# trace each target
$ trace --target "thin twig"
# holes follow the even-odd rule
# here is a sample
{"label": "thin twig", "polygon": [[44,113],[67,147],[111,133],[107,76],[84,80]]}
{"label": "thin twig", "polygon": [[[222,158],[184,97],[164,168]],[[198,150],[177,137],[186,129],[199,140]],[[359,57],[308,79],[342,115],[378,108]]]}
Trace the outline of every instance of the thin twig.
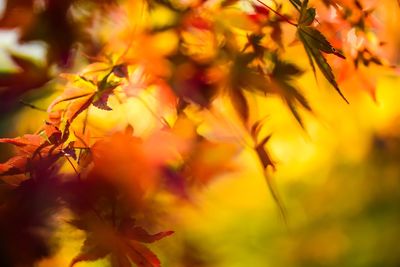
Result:
{"label": "thin twig", "polygon": [[44,112],[48,112],[47,111],[46,109],[40,108],[36,106],[21,99],[18,101],[25,106],[26,106],[33,109]]}
{"label": "thin twig", "polygon": [[270,7],[266,4],[264,3],[260,0],[256,0],[257,2],[265,7],[279,17],[289,24],[293,26],[298,27],[298,25],[290,20],[285,16],[281,14],[277,11]]}

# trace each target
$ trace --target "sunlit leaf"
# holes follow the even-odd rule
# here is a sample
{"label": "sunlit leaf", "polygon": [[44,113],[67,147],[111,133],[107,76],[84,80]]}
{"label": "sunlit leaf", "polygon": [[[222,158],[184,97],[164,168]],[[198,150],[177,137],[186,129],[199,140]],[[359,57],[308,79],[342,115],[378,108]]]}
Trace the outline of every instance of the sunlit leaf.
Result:
{"label": "sunlit leaf", "polygon": [[347,99],[344,96],[339,88],[334,75],[330,66],[321,52],[330,53],[334,54],[340,57],[344,58],[344,56],[333,47],[319,31],[311,26],[309,26],[314,19],[315,15],[315,10],[313,9],[307,8],[308,0],[304,0],[301,7],[298,28],[297,33],[300,40],[303,44],[312,67],[315,73],[314,61],[318,67],[325,77],[329,82],[335,89],[344,100],[348,103]]}

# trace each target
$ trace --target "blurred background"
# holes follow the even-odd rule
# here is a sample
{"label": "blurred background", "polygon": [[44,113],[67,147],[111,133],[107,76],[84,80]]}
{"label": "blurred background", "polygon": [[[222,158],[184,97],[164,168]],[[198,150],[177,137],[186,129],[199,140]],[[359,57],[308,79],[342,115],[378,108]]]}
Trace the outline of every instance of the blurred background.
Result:
{"label": "blurred background", "polygon": [[[222,176],[196,196],[196,205],[183,205],[170,210],[172,219],[168,220],[166,228],[175,230],[175,234],[154,244],[151,248],[159,255],[163,266],[180,267],[276,267],[280,266],[307,267],[321,266],[362,267],[400,267],[400,139],[400,80],[397,74],[376,67],[368,70],[368,75],[379,77],[376,82],[376,100],[352,83],[342,87],[350,102],[349,106],[320,78],[317,83],[311,71],[303,75],[299,83],[314,110],[314,114],[303,113],[305,129],[300,127],[280,99],[272,97],[252,100],[258,104],[260,116],[267,116],[265,127],[267,132],[273,134],[268,146],[278,168],[272,175],[287,212],[287,223],[282,219],[270,194],[256,157],[252,151],[246,150],[235,160],[239,170]],[[36,131],[45,119],[47,113],[22,105],[14,105],[0,114],[0,137],[8,137]],[[39,43],[18,44],[14,31],[2,31],[0,35],[0,68],[2,72],[15,71],[15,66],[6,54],[11,50],[27,55],[40,65],[45,55],[45,44]],[[65,225],[56,233],[62,244],[53,258],[41,261],[39,267],[67,266],[72,256],[77,254],[84,236],[79,231],[73,232]],[[391,37],[389,50],[396,62],[399,41],[397,24],[399,11],[393,1],[386,1],[386,8],[381,10],[381,22],[385,24],[385,36]],[[24,95],[25,100],[45,109],[58,92],[46,84],[42,89]],[[302,47],[288,48],[287,57],[300,65],[307,66],[307,58],[295,56]],[[8,146],[0,146],[0,160],[4,161],[11,153]],[[80,263],[79,266],[107,266],[106,260],[90,263]],[[149,112],[142,108],[138,114]],[[119,119],[113,118],[113,126]],[[0,8],[5,3],[0,0]]]}

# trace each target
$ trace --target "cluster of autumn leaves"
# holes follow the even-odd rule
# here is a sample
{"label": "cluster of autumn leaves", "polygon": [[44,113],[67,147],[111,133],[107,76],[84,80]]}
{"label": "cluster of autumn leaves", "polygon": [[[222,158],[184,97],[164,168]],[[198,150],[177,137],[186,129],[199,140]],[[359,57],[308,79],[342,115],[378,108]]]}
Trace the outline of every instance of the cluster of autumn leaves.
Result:
{"label": "cluster of autumn leaves", "polygon": [[[284,47],[282,36],[284,27],[295,27],[297,35],[293,37],[302,43],[314,74],[318,69],[345,101],[325,54],[332,54],[340,58],[345,58],[316,27],[316,9],[308,5],[308,0],[290,0],[291,8],[297,14],[290,17],[281,13],[282,5],[269,6],[260,1],[253,1],[245,8],[242,1],[196,1],[181,3],[174,1],[138,1],[117,3],[113,1],[45,1],[44,6],[33,8],[37,1],[7,1],[6,12],[1,23],[6,26],[22,26],[24,37],[45,41],[49,47],[48,65],[40,82],[18,81],[10,76],[7,96],[16,96],[51,79],[51,64],[71,64],[73,57],[71,50],[75,42],[83,46],[81,53],[89,54],[87,66],[77,65],[82,71],[64,72],[57,81],[64,91],[48,106],[46,123],[36,133],[14,138],[1,138],[0,142],[12,145],[16,148],[16,155],[0,165],[0,173],[6,189],[2,195],[0,212],[2,235],[14,244],[25,248],[24,253],[0,242],[2,266],[30,266],[42,258],[51,255],[51,246],[47,241],[56,225],[52,224],[55,214],[70,211],[69,224],[87,234],[80,253],[72,259],[71,266],[81,261],[93,261],[108,256],[113,266],[161,266],[157,256],[144,245],[171,235],[172,231],[149,233],[155,226],[155,210],[167,208],[165,203],[157,202],[158,196],[165,194],[181,200],[191,201],[193,192],[212,181],[217,176],[233,170],[232,161],[244,148],[242,143],[222,138],[215,138],[199,133],[200,122],[189,115],[193,110],[213,112],[215,99],[226,98],[236,113],[238,126],[251,141],[251,148],[258,157],[263,170],[275,167],[265,146],[271,136],[260,136],[264,120],[255,117],[248,101],[249,93],[264,96],[272,94],[281,97],[302,127],[303,123],[297,108],[301,107],[311,112],[311,107],[296,85],[296,81],[303,72],[298,66],[283,59]],[[113,113],[115,106],[123,105],[131,98],[141,99],[141,91],[152,90],[160,108],[147,107],[156,119],[157,126],[148,134],[141,136],[135,132],[135,125],[127,124],[121,129],[102,133],[90,122],[93,109]],[[109,12],[119,18],[126,16],[125,10],[131,10],[150,20],[147,24],[139,21],[132,31],[125,23],[115,34],[121,38],[105,42],[100,35],[101,19],[83,12],[80,19],[70,20],[71,13],[94,7],[103,15]],[[170,13],[173,19],[160,26],[153,23],[147,15],[159,9]],[[348,1],[325,1],[326,7],[344,10]],[[283,213],[283,207],[269,177],[267,181],[273,196]],[[27,21],[14,19],[11,15],[17,10],[25,12]],[[61,28],[69,30],[61,34],[52,22],[62,18]],[[372,55],[369,61],[361,60],[362,64],[383,63]],[[364,49],[353,58],[358,65]],[[90,30],[90,35],[79,35],[78,31]],[[159,41],[169,43],[170,48],[159,45]],[[228,18],[219,17],[218,12],[225,12]],[[91,37],[90,42],[81,36]],[[31,72],[28,66],[23,72]]]}

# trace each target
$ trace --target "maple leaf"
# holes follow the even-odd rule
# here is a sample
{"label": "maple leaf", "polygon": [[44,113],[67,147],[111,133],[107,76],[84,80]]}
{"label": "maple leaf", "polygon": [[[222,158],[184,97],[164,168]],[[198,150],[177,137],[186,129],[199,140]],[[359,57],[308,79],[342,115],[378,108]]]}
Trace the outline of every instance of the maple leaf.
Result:
{"label": "maple leaf", "polygon": [[115,87],[114,88],[107,90],[107,91],[96,94],[96,95],[92,101],[93,106],[94,106],[100,109],[109,111],[113,109],[112,108],[108,106],[108,100],[112,92],[112,91]]}
{"label": "maple leaf", "polygon": [[[234,61],[231,67],[229,75],[228,88],[228,95],[230,98],[233,106],[237,112],[241,119],[243,123],[247,124],[249,117],[249,107],[243,90],[265,94],[265,90],[267,82],[264,76],[260,74],[257,70],[249,66],[252,61],[257,58],[258,55],[255,53],[244,53],[237,56]],[[255,45],[253,42],[253,46]]]}
{"label": "maple leaf", "polygon": [[89,238],[90,237],[87,237],[82,245],[80,253],[71,261],[70,266],[71,267],[80,262],[85,261],[95,261],[103,258],[107,256],[109,253],[107,250],[99,246],[93,241],[93,237]]}
{"label": "maple leaf", "polygon": [[[87,66],[80,77],[81,78],[97,87],[97,91],[94,96],[92,100],[92,104],[96,107],[100,109],[109,111],[112,110],[108,105],[108,100],[114,89],[122,84],[119,78],[129,79],[128,67],[125,63],[115,64],[112,62],[103,63],[105,62],[96,62]],[[100,81],[97,80],[101,77]],[[114,77],[111,76],[114,75]]]}
{"label": "maple leaf", "polygon": [[144,228],[135,225],[135,220],[130,218],[122,219],[118,227],[112,227],[102,222],[93,223],[86,225],[80,221],[73,221],[74,225],[78,224],[80,229],[87,231],[87,236],[81,248],[81,252],[70,262],[70,267],[72,267],[77,263],[83,261],[92,261],[100,259],[111,254],[111,263],[113,267],[126,267],[131,266],[130,260],[139,267],[160,267],[160,262],[156,255],[142,243],[152,243],[170,235],[174,233],[173,231],[160,232],[155,234],[149,234]]}
{"label": "maple leaf", "polygon": [[6,162],[0,164],[0,175],[7,175],[22,174],[28,172],[32,175],[38,176],[43,176],[52,171],[50,167],[61,157],[67,153],[67,150],[72,156],[74,153],[71,143],[63,149],[59,143],[53,144],[48,141],[40,135],[35,135],[27,134],[23,136],[15,138],[0,138],[0,143],[7,143],[16,146],[17,150],[17,156],[12,157]]}
{"label": "maple leaf", "polygon": [[82,112],[89,107],[92,102],[95,95],[96,89],[95,85],[91,82],[87,80],[76,75],[71,75],[65,74],[61,76],[71,82],[71,84],[67,84],[67,86],[62,95],[58,97],[52,102],[48,108],[48,112],[54,111],[54,107],[59,104],[65,102],[69,102],[64,112],[64,117],[69,124]]}
{"label": "maple leaf", "polygon": [[270,156],[265,149],[265,146],[271,137],[271,135],[268,135],[256,144],[255,149],[257,154],[264,169],[268,168],[270,166],[274,169],[276,168]]}
{"label": "maple leaf", "polygon": [[35,135],[24,135],[23,137],[11,138],[1,138],[0,143],[7,143],[16,146],[18,150],[19,155],[11,158],[6,162],[0,164],[0,175],[4,175],[17,174],[24,173],[27,169],[27,164],[28,160],[37,150],[45,141],[42,137]]}
{"label": "maple leaf", "polygon": [[[304,47],[314,74],[316,73],[314,62],[318,67],[324,76],[335,89],[344,100],[348,103],[348,101],[342,93],[337,83],[334,75],[330,66],[325,58],[321,52],[332,54],[344,58],[344,56],[330,44],[324,36],[316,29],[310,25],[314,21],[316,12],[314,8],[308,8],[308,0],[304,0],[299,10],[300,14],[298,21],[297,30],[297,34]],[[290,1],[294,6],[298,7],[298,1]]]}
{"label": "maple leaf", "polygon": [[0,143],[6,143],[11,144],[19,148],[20,151],[27,153],[33,153],[40,145],[44,143],[44,138],[38,135],[28,134],[25,135],[21,137],[11,138],[0,138]]}
{"label": "maple leaf", "polygon": [[[278,59],[277,53],[271,53],[271,62],[275,65],[267,78],[262,67],[255,68],[248,65],[257,57],[258,52],[242,54],[235,62],[231,70],[231,88],[228,92],[233,105],[235,109],[240,116],[243,122],[247,122],[249,117],[249,107],[242,89],[243,89],[253,92],[260,92],[264,94],[269,93],[276,93],[282,97],[285,101],[298,122],[303,126],[300,116],[297,111],[295,103],[299,103],[304,108],[311,112],[311,108],[304,96],[292,85],[293,79],[302,74],[302,71],[295,65]],[[252,43],[252,47],[257,44]],[[256,52],[258,49],[254,48]]]}
{"label": "maple leaf", "polygon": [[284,99],[292,113],[301,126],[304,128],[302,120],[298,112],[296,107],[296,103],[299,103],[302,107],[311,112],[312,110],[309,104],[303,95],[292,85],[293,79],[297,77],[303,73],[296,65],[283,61],[278,58],[276,54],[273,54],[272,59],[275,65],[270,75],[271,81],[270,88],[277,93]]}
{"label": "maple leaf", "polygon": [[217,89],[207,75],[207,71],[209,66],[200,64],[195,62],[192,63],[187,57],[183,55],[179,55],[172,60],[180,61],[182,60],[189,61],[189,63],[179,64],[176,69],[172,78],[171,82],[171,86],[174,92],[179,99],[181,103],[180,104],[185,106],[190,103],[193,103],[205,108],[209,107],[210,104],[216,95]]}
{"label": "maple leaf", "polygon": [[112,70],[107,74],[97,83],[84,77],[84,76],[72,74],[62,74],[61,77],[66,79],[69,83],[61,96],[57,97],[50,105],[48,108],[48,112],[52,112],[55,106],[64,102],[69,102],[64,112],[64,117],[69,125],[81,113],[88,108],[91,104],[100,109],[107,110],[111,110],[107,103],[110,96],[115,88],[120,85],[120,82],[108,79],[113,72]]}
{"label": "maple leaf", "polygon": [[23,156],[16,156],[9,159],[9,160],[3,163],[0,163],[0,175],[12,175],[22,173],[25,171],[26,166],[28,159],[27,157]]}
{"label": "maple leaf", "polygon": [[286,222],[286,211],[282,201],[279,195],[275,185],[271,177],[268,172],[268,168],[271,167],[275,171],[275,164],[270,155],[266,149],[265,146],[271,138],[271,134],[265,137],[259,141],[258,136],[263,122],[259,121],[253,124],[251,133],[253,138],[255,142],[255,146],[254,149],[261,164],[263,168],[264,172],[264,176],[267,182],[268,187],[272,197],[278,207],[280,213],[284,221]]}

